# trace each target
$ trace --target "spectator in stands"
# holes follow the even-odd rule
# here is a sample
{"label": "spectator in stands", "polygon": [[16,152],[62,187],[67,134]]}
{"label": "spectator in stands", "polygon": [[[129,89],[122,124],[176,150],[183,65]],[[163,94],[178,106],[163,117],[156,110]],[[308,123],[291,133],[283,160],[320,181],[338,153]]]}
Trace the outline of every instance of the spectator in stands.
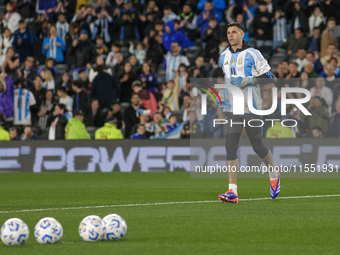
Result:
{"label": "spectator in stands", "polygon": [[153,94],[147,90],[148,89],[143,88],[142,84],[139,80],[132,82],[132,87],[133,93],[135,93],[139,94],[140,98],[142,99],[142,103],[141,106],[146,109],[150,110],[150,117],[152,118],[154,113],[157,111],[157,102]]}
{"label": "spectator in stands", "polygon": [[206,3],[208,2],[211,6],[212,4],[212,10],[217,14],[217,18],[218,22],[222,21],[223,12],[224,12],[227,6],[225,1],[213,0],[200,0],[197,4],[197,9],[201,11],[202,10],[206,7]]}
{"label": "spectator in stands", "polygon": [[293,60],[298,64],[298,71],[301,72],[302,72],[302,71],[304,67],[308,62],[306,58],[306,53],[305,49],[299,49],[297,52],[297,59]]}
{"label": "spectator in stands", "polygon": [[5,124],[3,120],[1,118],[0,121],[0,141],[10,141],[11,139],[9,134],[7,130],[5,130],[4,126]]}
{"label": "spectator in stands", "polygon": [[164,122],[160,128],[160,130],[156,130],[159,132],[160,131],[162,132],[163,131],[168,134],[169,134],[177,128],[177,127],[181,124],[177,123],[177,119],[176,115],[172,114],[169,117],[169,122],[165,123]]}
{"label": "spectator in stands", "polygon": [[89,80],[87,76],[86,70],[82,68],[78,72],[79,81],[83,89],[84,89],[89,93],[90,93],[90,89],[92,85],[91,84],[89,81]]}
{"label": "spectator in stands", "polygon": [[163,44],[167,51],[171,51],[171,46],[173,42],[177,42],[181,49],[186,48],[189,44],[190,41],[189,40],[186,36],[186,35],[181,32],[176,30],[175,27],[175,23],[174,21],[170,21],[164,24],[165,32],[163,35],[162,40]]}
{"label": "spectator in stands", "polygon": [[3,32],[0,36],[0,67],[1,67],[5,60],[5,56],[8,48],[11,47],[12,47],[12,42],[13,38],[11,33],[9,29],[8,28],[4,28]]}
{"label": "spectator in stands", "polygon": [[37,126],[42,130],[46,128],[49,116],[52,114],[54,107],[54,102],[53,100],[54,96],[52,91],[51,90],[47,90],[45,93],[44,100],[40,105],[39,107],[39,111],[37,115],[39,117]]}
{"label": "spectator in stands", "polygon": [[74,39],[72,43],[71,49],[69,53],[75,56],[75,59],[73,73],[73,79],[76,80],[78,79],[78,72],[81,68],[85,68],[90,71],[91,67],[91,66],[94,61],[97,54],[97,53],[93,44],[88,38],[88,34],[86,30],[81,30],[80,32],[79,41],[78,39]]}
{"label": "spectator in stands", "polygon": [[323,133],[322,129],[318,126],[314,126],[311,131],[312,131],[312,137],[315,138],[323,138]]}
{"label": "spectator in stands", "polygon": [[65,87],[60,86],[60,87],[57,88],[57,94],[59,98],[59,103],[64,104],[67,111],[72,113],[73,107],[73,98],[68,95]]}
{"label": "spectator in stands", "polygon": [[109,67],[112,68],[117,64],[117,60],[116,55],[120,50],[121,46],[119,44],[113,43],[112,43],[111,47],[111,51],[108,53],[105,64]]}
{"label": "spectator in stands", "polygon": [[196,39],[197,29],[196,31],[197,25],[196,26],[197,21],[197,17],[193,11],[192,10],[191,5],[187,2],[183,4],[182,10],[182,14],[181,12],[179,16],[180,20],[180,24],[181,28],[180,31],[186,34],[190,41],[195,41]]}
{"label": "spectator in stands", "polygon": [[[151,31],[149,35],[148,41],[149,47],[147,51],[146,60],[146,61],[152,65],[154,70],[157,71],[159,66],[159,65],[163,63],[163,52],[160,45],[162,43],[162,39],[163,33],[162,31],[156,32],[158,31]],[[156,27],[161,25],[157,24],[156,23]]]}
{"label": "spectator in stands", "polygon": [[13,47],[9,47],[11,48],[8,48],[6,53],[5,60],[2,66],[2,72],[8,74],[11,78],[11,80],[14,76],[18,67],[19,67],[20,63],[19,55],[15,53],[15,51]]}
{"label": "spectator in stands", "polygon": [[219,29],[217,25],[217,20],[216,22],[215,18],[210,18],[209,21],[209,28],[205,31],[203,36],[202,41],[206,43],[205,52],[205,58],[206,62],[210,62],[211,59],[214,59],[215,55],[217,54],[220,40],[221,37]]}
{"label": "spectator in stands", "polygon": [[91,121],[92,115],[91,117],[90,100],[89,96],[87,93],[82,87],[82,85],[80,81],[73,81],[72,86],[72,88],[75,94],[73,96],[73,111],[77,110],[81,110],[84,114],[84,124],[87,126],[91,125]]}
{"label": "spectator in stands", "polygon": [[207,78],[208,76],[207,70],[205,69],[204,64],[204,58],[202,56],[198,56],[195,60],[194,66],[190,67],[189,73],[189,77],[196,78]]}
{"label": "spectator in stands", "polygon": [[97,34],[96,32],[96,37],[100,36],[104,41],[107,44],[111,42],[111,34],[110,32],[112,29],[113,18],[110,15],[107,9],[103,8],[101,8],[101,9],[98,15],[99,15],[99,18],[94,23],[96,28]]}
{"label": "spectator in stands", "polygon": [[33,94],[36,101],[36,104],[30,107],[32,108],[30,108],[32,115],[32,126],[33,126],[37,125],[38,121],[38,114],[40,110],[40,108],[43,102],[45,101],[46,89],[42,87],[43,81],[42,77],[40,75],[36,74],[33,79],[34,87],[31,89],[30,89]]}
{"label": "spectator in stands", "polygon": [[67,21],[64,13],[59,13],[58,16],[58,21],[56,23],[57,36],[59,36],[63,39],[64,45],[66,42],[66,36],[69,31],[69,23]]}
{"label": "spectator in stands", "polygon": [[330,110],[331,109],[333,101],[333,93],[331,89],[329,87],[325,86],[326,84],[326,82],[324,78],[321,77],[316,80],[316,86],[310,90],[312,97],[315,96],[317,96],[324,100]]}
{"label": "spectator in stands", "polygon": [[24,84],[26,84],[25,85],[27,89],[31,89],[34,87],[33,80],[35,76],[37,73],[36,69],[32,66],[34,66],[34,57],[32,56],[27,56],[24,64],[22,67],[18,68],[15,74],[13,80],[13,82],[17,87],[19,83]]}
{"label": "spectator in stands", "polygon": [[170,6],[166,5],[167,6],[164,6],[163,11],[163,15],[162,22],[164,23],[168,23],[166,22],[172,21],[176,19],[177,19],[177,15],[173,12]]}
{"label": "spectator in stands", "polygon": [[129,102],[130,97],[131,99],[132,90],[131,86],[133,81],[136,80],[136,76],[134,72],[132,70],[131,64],[128,62],[124,64],[124,68],[121,72],[118,77],[121,88],[121,93],[120,102]]}
{"label": "spectator in stands", "polygon": [[324,102],[323,104],[321,97],[319,96],[313,96],[309,103],[307,108],[308,110],[311,114],[310,116],[306,116],[306,120],[308,121],[309,131],[309,135],[311,138],[312,134],[312,127],[319,126],[324,134],[325,133],[326,133],[328,129],[329,114],[328,107]]}
{"label": "spectator in stands", "polygon": [[117,52],[115,58],[116,61],[112,69],[112,76],[117,77],[118,77],[121,71],[122,68],[123,70],[124,64],[124,58],[122,53],[121,52]]}
{"label": "spectator in stands", "polygon": [[338,47],[338,41],[336,35],[335,37],[335,32],[334,30],[336,26],[336,22],[335,18],[331,17],[330,17],[327,22],[327,27],[323,32],[321,38],[321,57],[327,56],[325,55],[328,54],[328,47],[329,45],[333,45],[336,47]]}
{"label": "spectator in stands", "polygon": [[12,31],[13,35],[13,41],[12,43],[15,49],[16,53],[18,53],[20,57],[20,61],[23,63],[27,56],[32,56],[33,54],[34,43],[35,39],[33,34],[31,30],[27,27],[27,22],[24,20],[20,20],[19,23],[19,27],[16,31]]}
{"label": "spectator in stands", "polygon": [[201,29],[201,38],[202,38],[206,29],[208,29],[209,25],[208,26],[209,20],[210,18],[214,18],[219,21],[220,21],[222,17],[220,19],[218,14],[213,10],[214,6],[214,5],[211,1],[207,1],[205,2],[204,3],[204,7],[203,11],[200,14],[197,19],[197,27],[200,27]]}
{"label": "spectator in stands", "polygon": [[108,52],[108,49],[105,43],[104,44],[104,40],[103,37],[99,36],[97,36],[95,40],[95,46],[97,54],[104,58],[105,59]]}
{"label": "spectator in stands", "polygon": [[33,93],[28,90],[24,87],[24,84],[19,84],[19,88],[14,90],[14,125],[32,125],[31,118],[31,112],[30,110],[31,106],[35,105],[36,103]]}
{"label": "spectator in stands", "polygon": [[295,0],[296,1],[291,1],[288,6],[287,10],[287,14],[288,18],[291,20],[291,27],[290,32],[293,33],[296,29],[301,28],[304,33],[309,34],[309,26],[308,19],[310,14],[310,10],[307,5],[306,2]]}
{"label": "spectator in stands", "polygon": [[304,72],[306,72],[308,76],[308,78],[316,78],[320,76],[314,71],[314,64],[310,62],[307,62],[304,67]]}
{"label": "spectator in stands", "polygon": [[79,27],[77,23],[73,22],[69,24],[69,29],[65,37],[66,52],[65,53],[65,63],[69,66],[73,65],[74,63],[74,59],[75,59],[74,55],[71,55],[70,53],[72,46],[73,40],[78,38],[79,34]]}
{"label": "spectator in stands", "polygon": [[[85,5],[81,5],[75,14],[71,21],[71,22],[75,22],[78,24],[79,30],[80,31],[85,30],[88,37],[88,38],[92,39],[92,32],[86,18],[87,14],[87,10]],[[75,37],[74,39],[76,39]]]}
{"label": "spectator in stands", "polygon": [[107,120],[104,126],[98,129],[95,133],[95,139],[98,140],[104,140],[119,139],[123,139],[122,131],[121,130],[117,128],[117,119],[113,118],[111,118]]}
{"label": "spectator in stands", "polygon": [[325,65],[329,59],[333,58],[333,57],[337,59],[339,64],[340,60],[340,58],[338,54],[338,50],[335,45],[336,44],[329,44],[327,47],[327,52],[320,60],[323,66],[324,65]]}
{"label": "spectator in stands", "polygon": [[48,139],[49,140],[64,140],[65,138],[65,128],[67,124],[68,120],[67,119],[64,115],[66,109],[64,104],[59,104],[55,105],[54,110],[50,116],[49,115],[47,126],[49,126]]}
{"label": "spectator in stands", "polygon": [[309,30],[310,32],[309,36],[311,37],[313,36],[313,32],[315,28],[318,28],[324,24],[325,18],[323,14],[319,5],[316,5],[313,10],[312,14],[309,17]]}
{"label": "spectator in stands", "polygon": [[84,118],[84,113],[80,110],[76,110],[73,114],[74,117],[69,120],[65,128],[65,139],[68,140],[90,140],[91,138],[88,132],[87,131],[85,126],[83,122]]}
{"label": "spectator in stands", "polygon": [[51,71],[48,69],[45,69],[41,70],[40,74],[43,79],[43,82],[42,86],[48,90],[54,90],[55,88],[55,81]]}
{"label": "spectator in stands", "polygon": [[46,55],[47,58],[52,58],[54,59],[56,63],[60,63],[64,62],[64,53],[66,49],[63,38],[62,37],[57,35],[57,30],[55,25],[50,25],[49,30],[48,37],[44,39],[42,49],[42,54]]}
{"label": "spectator in stands", "polygon": [[282,78],[280,79],[285,78],[286,78],[287,73],[286,73],[284,68],[282,64],[280,63],[277,68],[275,75],[276,78]]}
{"label": "spectator in stands", "polygon": [[300,72],[298,70],[298,64],[295,62],[290,62],[289,65],[289,72],[287,76],[286,77],[287,79],[294,78],[299,78],[300,76]]}
{"label": "spectator in stands", "polygon": [[256,31],[256,45],[259,49],[263,46],[272,46],[273,34],[273,30],[271,22],[272,18],[272,14],[267,11],[267,4],[265,1],[261,1],[259,4],[258,8],[255,12],[253,24],[254,28],[254,31]]}
{"label": "spectator in stands", "polygon": [[124,4],[122,9],[120,13],[118,15],[119,20],[119,24],[121,28],[120,39],[123,43],[123,45],[128,45],[128,42],[132,40],[140,40],[140,36],[138,32],[138,28],[137,25],[139,21],[139,16],[138,12],[134,7],[133,9],[132,1],[130,0],[124,0]]}
{"label": "spectator in stands", "polygon": [[148,63],[143,63],[142,68],[142,72],[139,76],[139,80],[142,82],[143,88],[145,88],[149,90],[150,92],[154,93],[159,91],[158,86],[159,88],[159,83],[156,75],[152,72],[151,67],[152,66]]}
{"label": "spectator in stands", "polygon": [[183,96],[183,103],[181,107],[182,117],[182,122],[184,123],[189,120],[189,118],[188,113],[189,115],[188,109],[190,109],[190,94],[189,96],[188,94]]}
{"label": "spectator in stands", "polygon": [[275,49],[285,42],[287,39],[287,21],[284,13],[282,7],[278,6],[275,11],[275,14],[271,21],[273,26],[273,49]]}
{"label": "spectator in stands", "polygon": [[9,132],[10,140],[13,141],[20,140],[20,137],[18,136],[17,129],[15,127],[11,127],[10,129],[9,127]]}
{"label": "spectator in stands", "polygon": [[138,62],[141,66],[143,64],[145,60],[146,52],[144,48],[145,48],[142,42],[137,42],[135,47],[134,43],[130,41],[129,53],[135,56],[138,61]]}
{"label": "spectator in stands", "polygon": [[292,130],[290,127],[282,126],[280,121],[275,121],[273,125],[267,129],[265,137],[268,138],[293,138],[293,135]]}
{"label": "spectator in stands", "polygon": [[147,139],[146,135],[145,134],[146,130],[145,129],[145,125],[143,124],[138,124],[138,126],[136,132],[137,133],[135,133],[132,135],[131,135],[130,139]]}
{"label": "spectator in stands", "polygon": [[15,3],[10,1],[6,5],[6,11],[2,18],[2,22],[5,28],[6,27],[10,29],[11,33],[13,33],[18,29],[19,23],[21,19],[21,17],[19,13],[17,12],[16,5]]}
{"label": "spectator in stands", "polygon": [[277,50],[279,52],[283,52],[283,49],[285,49],[288,55],[294,54],[297,53],[298,49],[307,49],[309,44],[308,39],[303,33],[301,29],[299,28],[294,31],[294,35],[293,37],[289,37],[288,40],[278,47]]}
{"label": "spectator in stands", "polygon": [[311,63],[313,63],[314,67],[314,69],[315,73],[319,74],[321,73],[323,69],[323,65],[321,64],[320,59],[315,59],[315,55],[314,52],[310,51],[307,51],[306,56],[307,61]]}
{"label": "spectator in stands", "polygon": [[202,123],[198,122],[196,116],[196,112],[194,111],[190,111],[189,115],[189,119],[186,123],[185,122],[181,131],[181,138],[202,138],[203,132],[203,127]]}
{"label": "spectator in stands", "polygon": [[[128,63],[130,63],[132,71],[135,75],[139,75],[140,73],[141,65],[138,61],[138,60],[135,55],[130,55],[128,59]],[[136,76],[135,80],[137,78]]]}
{"label": "spectator in stands", "polygon": [[[118,122],[117,123],[117,128],[121,129],[122,128],[122,124],[123,118],[120,105],[119,102],[114,102],[110,108],[110,117],[112,117],[116,118]],[[109,113],[108,114],[109,116]]]}
{"label": "spectator in stands", "polygon": [[35,3],[29,0],[21,0],[23,1],[18,1],[17,6],[18,13],[23,17],[27,18],[32,19],[36,16],[35,7]]}
{"label": "spectator in stands", "polygon": [[319,27],[315,27],[312,32],[312,39],[311,37],[309,45],[308,47],[308,51],[320,51],[321,41],[321,31]]}
{"label": "spectator in stands", "polygon": [[100,69],[105,72],[111,76],[112,75],[112,71],[111,69],[106,67],[104,59],[102,55],[98,55],[95,60],[95,65],[92,66],[89,72],[89,82],[92,83],[93,83],[93,81],[98,74],[98,69]]}
{"label": "spectator in stands", "polygon": [[35,140],[36,140],[36,136],[35,136],[31,126],[27,125],[24,128],[22,135],[20,136],[20,140],[24,141]]}
{"label": "spectator in stands", "polygon": [[124,135],[125,138],[129,138],[132,128],[135,124],[139,123],[139,115],[143,113],[145,109],[144,110],[141,106],[142,101],[141,101],[140,95],[135,93],[131,95],[131,105],[127,108],[126,109],[124,113],[123,120],[125,124],[125,128]]}
{"label": "spectator in stands", "polygon": [[72,82],[68,73],[69,72],[64,72],[61,77],[61,80],[58,86],[66,87],[65,88],[68,95],[72,96],[74,92],[73,93],[72,86]]}
{"label": "spectator in stands", "polygon": [[6,118],[6,122],[13,121],[14,113],[14,109],[13,105],[14,101],[14,92],[13,83],[9,76],[4,73],[1,73],[0,76],[0,114],[1,114]]}
{"label": "spectator in stands", "polygon": [[162,100],[160,101],[166,106],[167,106],[173,111],[179,110],[179,101],[178,96],[180,89],[180,85],[178,81],[176,82],[173,80],[169,80],[167,83],[167,89],[164,91]]}
{"label": "spectator in stands", "polygon": [[50,70],[54,78],[57,74],[57,68],[55,66],[55,60],[52,58],[47,58],[45,61],[45,65],[40,67],[38,71],[38,75],[39,73],[41,76],[41,71],[46,69]]}
{"label": "spectator in stands", "polygon": [[340,138],[340,99],[338,99],[335,104],[335,112],[330,121],[329,129],[328,132],[327,136],[329,137],[333,137]]}
{"label": "spectator in stands", "polygon": [[120,86],[116,79],[110,75],[106,72],[104,72],[104,66],[102,65],[98,65],[97,68],[98,74],[94,79],[92,83],[91,90],[91,98],[95,98],[98,99],[100,109],[109,108],[112,104],[114,102],[118,100],[120,96]]}
{"label": "spectator in stands", "polygon": [[166,81],[169,81],[170,79],[174,79],[175,75],[175,71],[178,70],[180,64],[184,63],[187,67],[188,66],[190,65],[189,61],[187,57],[180,54],[181,52],[181,48],[177,42],[173,42],[171,45],[171,52],[167,51],[163,45],[164,44],[161,44],[166,64]]}

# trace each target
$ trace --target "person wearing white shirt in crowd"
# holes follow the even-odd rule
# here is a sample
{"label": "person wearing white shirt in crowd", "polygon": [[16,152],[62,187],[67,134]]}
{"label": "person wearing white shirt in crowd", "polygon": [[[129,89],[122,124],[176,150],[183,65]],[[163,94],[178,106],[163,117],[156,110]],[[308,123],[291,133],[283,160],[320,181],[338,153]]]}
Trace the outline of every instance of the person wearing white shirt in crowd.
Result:
{"label": "person wearing white shirt in crowd", "polygon": [[28,90],[21,84],[19,84],[19,88],[14,90],[14,125],[32,125],[31,120],[31,114],[30,107],[36,104],[36,101],[34,96],[33,93]]}
{"label": "person wearing white shirt in crowd", "polygon": [[66,89],[66,87],[60,86],[57,89],[57,94],[59,98],[59,103],[64,104],[66,108],[69,113],[72,113],[73,108],[73,98],[68,95]]}
{"label": "person wearing white shirt in crowd", "polygon": [[326,82],[324,78],[322,77],[318,77],[320,78],[317,78],[315,87],[311,88],[310,92],[312,96],[319,96],[324,99],[328,106],[330,114],[331,112],[331,111],[333,100],[333,93],[331,89],[325,86]]}
{"label": "person wearing white shirt in crowd", "polygon": [[297,52],[297,57],[299,57],[295,60],[293,61],[296,62],[298,65],[298,71],[301,72],[302,72],[302,71],[304,67],[308,62],[306,58],[306,53],[305,49],[299,49]]}
{"label": "person wearing white shirt in crowd", "polygon": [[310,33],[308,34],[311,36],[313,36],[313,30],[315,27],[319,27],[324,23],[325,19],[325,18],[322,12],[321,11],[320,6],[315,6],[315,7],[312,14],[309,18],[309,29]]}
{"label": "person wearing white shirt in crowd", "polygon": [[12,38],[11,31],[7,28],[5,28],[3,32],[0,36],[0,67],[1,67],[5,60],[7,49],[12,46],[13,36]]}
{"label": "person wearing white shirt in crowd", "polygon": [[10,30],[12,34],[19,28],[19,22],[21,18],[21,16],[16,10],[16,4],[12,2],[8,2],[6,6],[6,13],[3,17],[2,20],[4,27],[6,27]]}

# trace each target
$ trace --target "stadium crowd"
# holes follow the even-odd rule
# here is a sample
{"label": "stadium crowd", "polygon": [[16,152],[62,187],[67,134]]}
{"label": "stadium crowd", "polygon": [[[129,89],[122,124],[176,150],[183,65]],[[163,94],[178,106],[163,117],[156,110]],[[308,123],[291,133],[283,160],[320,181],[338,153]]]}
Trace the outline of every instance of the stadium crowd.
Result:
{"label": "stadium crowd", "polygon": [[[238,22],[246,28],[245,40],[261,51],[270,64],[275,75],[275,83],[262,86],[263,109],[271,108],[273,87],[297,86],[309,89],[313,97],[306,106],[313,116],[305,116],[296,108],[291,108],[283,118],[295,119],[299,125],[295,128],[289,128],[278,125],[264,127],[263,137],[340,137],[340,78],[339,40],[340,36],[340,0],[267,0],[263,1],[247,0],[208,0],[190,1],[173,0],[163,1],[147,0],[98,0],[90,3],[86,0],[25,0],[11,1],[1,0],[2,13],[0,24],[0,140],[69,139],[143,139],[205,137],[223,138],[223,126],[214,128],[210,124],[214,118],[223,118],[222,109],[210,103],[207,115],[201,116],[199,96],[190,96],[190,78],[224,78],[219,62],[219,56],[228,46],[226,27],[229,22]],[[290,97],[300,96],[291,93]],[[279,115],[277,111],[271,117]]]}

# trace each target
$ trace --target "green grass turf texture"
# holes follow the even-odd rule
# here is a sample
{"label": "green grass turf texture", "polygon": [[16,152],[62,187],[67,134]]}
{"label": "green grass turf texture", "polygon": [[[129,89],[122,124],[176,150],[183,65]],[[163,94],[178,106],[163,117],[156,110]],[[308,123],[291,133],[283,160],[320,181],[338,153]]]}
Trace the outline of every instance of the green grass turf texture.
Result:
{"label": "green grass turf texture", "polygon": [[[339,254],[340,246],[340,197],[328,197],[326,198],[306,198],[277,200],[241,201],[237,204],[223,203],[177,204],[92,209],[60,210],[0,214],[1,225],[7,218],[18,217],[25,221],[30,229],[30,237],[24,245],[16,247],[10,247],[0,244],[0,255],[15,254],[35,255],[62,254]],[[106,205],[165,202],[215,200],[219,194],[226,191],[226,179],[192,179],[188,173],[176,172],[174,173],[18,173],[0,174],[0,211],[8,211],[28,209],[93,206]],[[81,220],[86,216],[93,214],[103,217],[112,213],[117,213],[127,221],[128,229],[125,239],[118,241],[103,241],[92,243],[83,242],[78,234],[78,227]],[[297,196],[331,194],[340,194],[340,179],[283,179],[281,183],[281,196]],[[63,225],[64,235],[59,244],[41,245],[34,240],[34,226],[42,217],[54,217]],[[269,197],[269,180],[265,178],[259,179],[239,179],[238,188],[240,198]]]}

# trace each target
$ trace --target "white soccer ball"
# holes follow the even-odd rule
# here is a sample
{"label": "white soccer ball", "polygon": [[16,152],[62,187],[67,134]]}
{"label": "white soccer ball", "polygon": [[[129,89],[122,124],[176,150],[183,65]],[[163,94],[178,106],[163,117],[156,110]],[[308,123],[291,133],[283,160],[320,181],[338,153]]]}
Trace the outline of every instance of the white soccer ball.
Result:
{"label": "white soccer ball", "polygon": [[9,219],[2,225],[1,230],[1,238],[2,242],[6,245],[19,245],[24,244],[27,240],[29,236],[29,229],[25,222],[18,218],[13,218]]}
{"label": "white soccer ball", "polygon": [[98,241],[102,239],[103,239],[104,233],[104,224],[102,219],[98,216],[94,215],[90,215],[90,216],[85,217],[81,222],[79,226],[79,234],[81,238],[85,241],[91,242]]}
{"label": "white soccer ball", "polygon": [[120,215],[116,214],[110,214],[106,216],[103,219],[105,226],[105,231],[104,238],[107,240],[118,240],[124,238],[125,235],[127,231],[127,225],[125,221]]}
{"label": "white soccer ball", "polygon": [[40,220],[36,225],[34,231],[34,236],[38,243],[43,244],[55,243],[59,241],[62,238],[63,234],[63,230],[62,226],[56,219],[49,217],[45,217]]}

